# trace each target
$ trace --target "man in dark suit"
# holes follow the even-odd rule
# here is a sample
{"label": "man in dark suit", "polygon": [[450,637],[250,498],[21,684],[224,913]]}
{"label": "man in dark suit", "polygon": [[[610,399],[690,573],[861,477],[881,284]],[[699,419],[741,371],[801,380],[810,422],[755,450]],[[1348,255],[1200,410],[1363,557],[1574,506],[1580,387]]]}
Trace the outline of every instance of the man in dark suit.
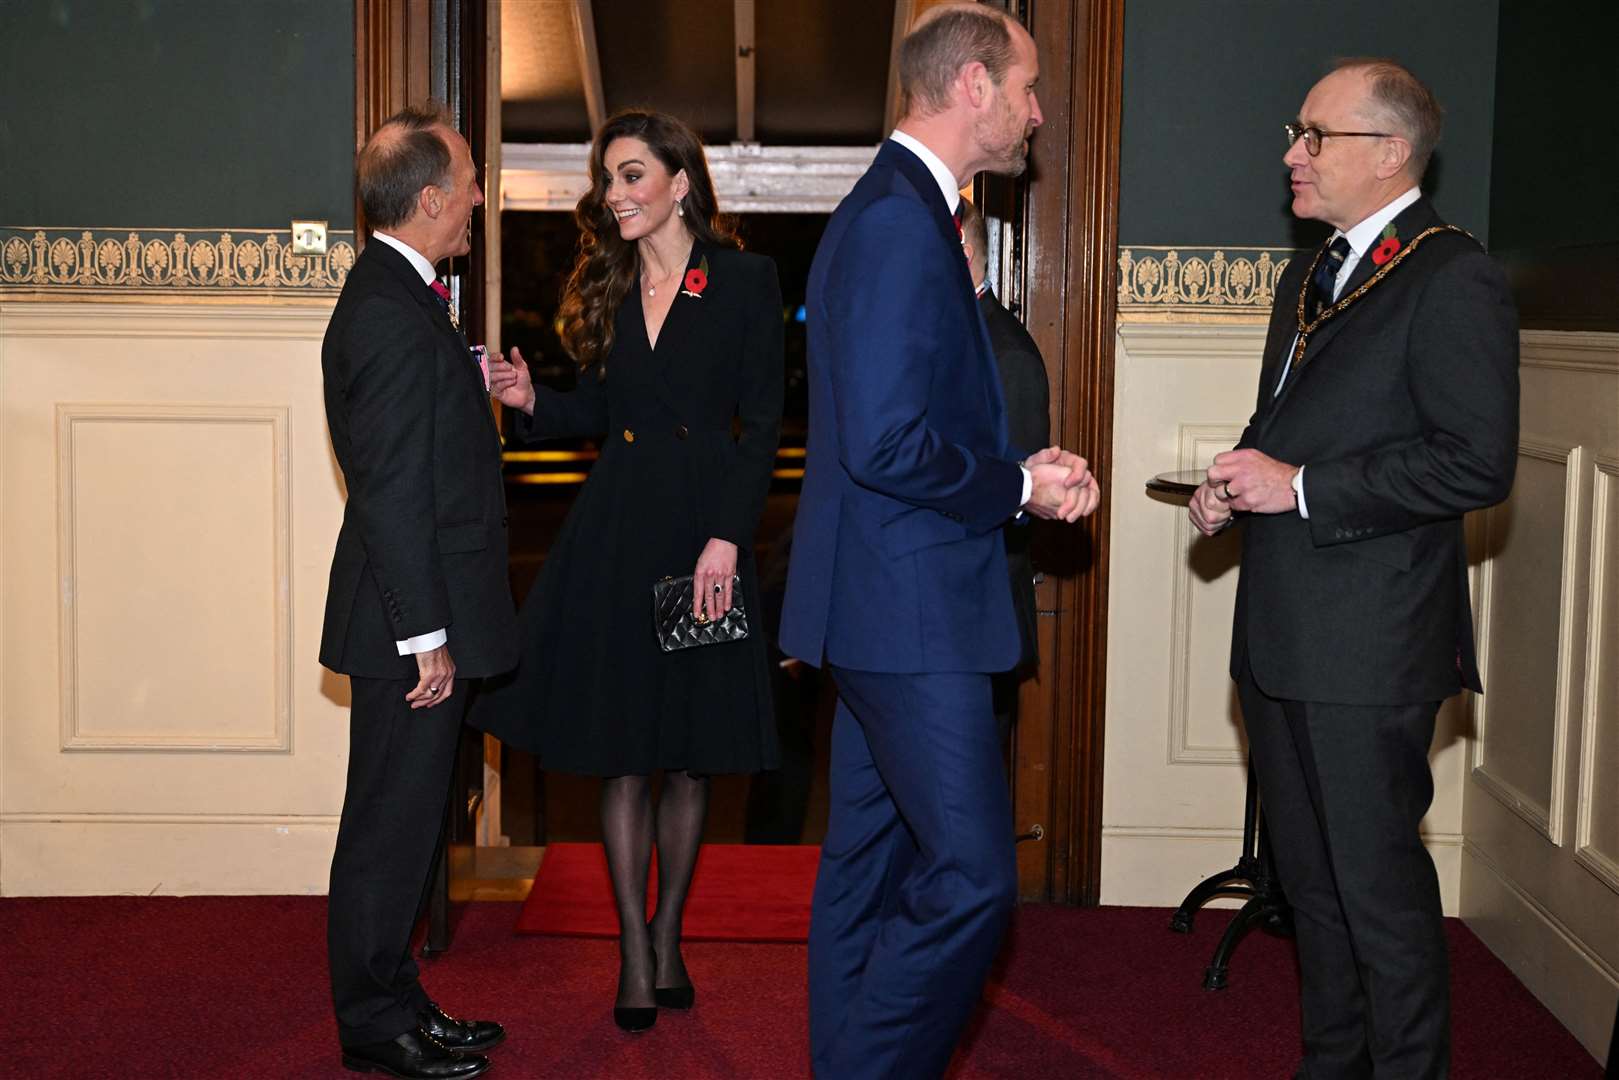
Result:
{"label": "man in dark suit", "polygon": [[[1040,351],[1023,324],[999,302],[987,278],[988,235],[984,216],[973,203],[964,199],[961,204],[962,246],[996,362],[1004,402],[1010,441],[1014,446],[1045,447],[1049,440],[1049,381]],[[1039,664],[1038,618],[1028,522],[1026,518],[1006,523],[1002,529],[1020,638],[1020,658],[1015,669],[992,676],[992,690],[997,729],[1002,745],[1006,745],[1016,715],[1019,684],[1034,674]]]}
{"label": "man in dark suit", "polygon": [[1231,662],[1279,874],[1294,911],[1301,970],[1304,1077],[1443,1077],[1449,1057],[1448,967],[1436,873],[1418,831],[1433,794],[1428,754],[1439,702],[1466,687],[1478,691],[1462,515],[1505,499],[1514,474],[1518,409],[1516,313],[1501,272],[1471,237],[1443,223],[1418,187],[1440,130],[1440,109],[1428,88],[1389,60],[1346,60],[1312,89],[1288,131],[1293,213],[1335,227],[1327,245],[1295,259],[1280,281],[1264,356],[1256,410],[1236,450],[1218,454],[1190,505],[1191,521],[1207,535],[1241,519],[1244,536]]}
{"label": "man in dark suit", "polygon": [[809,424],[806,471],[795,527],[780,641],[786,654],[828,669],[840,694],[832,737],[829,823],[814,896],[809,955],[812,1063],[818,1076],[840,1079],[942,1075],[1001,939],[1017,892],[1010,804],[991,708],[989,673],[1014,667],[1020,649],[999,528],[1019,510],[1070,521],[1093,511],[1101,495],[1082,458],[1051,447],[1023,460],[1010,442],[993,358],[952,219],[961,186],[983,168],[1014,175],[1023,169],[1028,138],[1042,119],[1034,92],[1039,65],[1034,42],[1018,23],[993,8],[956,4],[932,8],[905,37],[899,57],[906,115],[824,230],[808,282]]}
{"label": "man in dark suit", "polygon": [[328,939],[331,984],[345,1066],[403,1077],[466,1077],[485,1071],[489,1060],[476,1053],[504,1037],[498,1024],[449,1018],[424,992],[408,948],[445,812],[468,680],[507,671],[516,664],[515,617],[507,581],[507,542],[500,441],[491,415],[483,376],[436,285],[433,266],[442,259],[468,253],[471,211],[483,201],[467,144],[440,116],[407,109],[384,123],[362,149],[357,165],[359,195],[373,235],[347,279],[324,338],[322,357],[326,410],[333,447],[347,487],[347,502],[331,570],[320,659],[327,668],[351,676],[352,704],[347,786],[330,881]]}

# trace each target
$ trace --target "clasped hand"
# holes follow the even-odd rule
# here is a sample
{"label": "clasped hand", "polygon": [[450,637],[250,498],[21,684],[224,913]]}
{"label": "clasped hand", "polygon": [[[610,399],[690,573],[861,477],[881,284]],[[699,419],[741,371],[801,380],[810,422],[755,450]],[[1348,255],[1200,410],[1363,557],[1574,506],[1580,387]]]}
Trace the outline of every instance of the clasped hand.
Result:
{"label": "clasped hand", "polygon": [[1053,445],[1032,455],[1022,463],[1029,470],[1033,481],[1030,497],[1023,509],[1040,518],[1071,523],[1094,512],[1101,501],[1099,483],[1089,469],[1086,459]]}
{"label": "clasped hand", "polygon": [[1204,481],[1193,494],[1188,507],[1190,520],[1203,535],[1213,535],[1229,525],[1234,511],[1270,514],[1287,512],[1296,509],[1297,499],[1291,484],[1298,467],[1277,460],[1255,449],[1246,448],[1217,453]]}
{"label": "clasped hand", "polygon": [[535,392],[529,369],[518,348],[514,345],[510,352],[510,359],[503,353],[493,354],[489,359],[489,392],[506,407],[518,409],[532,415],[535,398]]}

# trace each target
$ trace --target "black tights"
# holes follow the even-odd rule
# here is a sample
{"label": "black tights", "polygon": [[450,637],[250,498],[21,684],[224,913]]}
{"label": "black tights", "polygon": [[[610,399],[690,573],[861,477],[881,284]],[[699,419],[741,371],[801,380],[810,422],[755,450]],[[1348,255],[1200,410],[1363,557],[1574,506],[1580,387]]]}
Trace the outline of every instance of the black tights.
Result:
{"label": "black tights", "polygon": [[[616,1004],[623,1007],[652,1007],[654,986],[679,987],[690,984],[679,950],[683,911],[701,841],[709,795],[709,778],[672,770],[664,775],[661,799],[654,818],[649,775],[629,775],[603,779],[601,797],[603,837],[620,926],[621,971]],[[645,921],[647,878],[654,833],[658,852],[658,897],[656,911],[649,926]]]}

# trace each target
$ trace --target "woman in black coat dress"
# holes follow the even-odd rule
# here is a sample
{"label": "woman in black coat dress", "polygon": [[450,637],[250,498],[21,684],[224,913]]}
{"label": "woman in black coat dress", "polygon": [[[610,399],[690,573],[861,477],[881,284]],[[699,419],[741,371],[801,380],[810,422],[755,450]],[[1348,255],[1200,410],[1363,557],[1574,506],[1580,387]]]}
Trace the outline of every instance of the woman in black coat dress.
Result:
{"label": "woman in black coat dress", "polygon": [[[745,640],[662,653],[653,634],[652,586],[662,578],[693,574],[695,603],[705,617],[719,618],[739,599],[755,624],[760,610],[752,541],[770,482],[783,404],[783,314],[775,266],[768,258],[744,253],[720,216],[699,139],[682,122],[657,113],[630,112],[613,117],[595,138],[590,163],[592,186],[576,207],[582,243],[562,304],[563,340],[582,368],[578,388],[569,394],[534,386],[519,351],[491,363],[491,391],[520,414],[517,433],[522,440],[605,434],[601,454],[565,523],[522,610],[523,652],[518,672],[483,695],[471,719],[509,743],[535,751],[546,768],[602,777],[603,836],[620,920],[621,972],[613,1016],[625,1030],[641,1030],[655,1022],[657,1006],[687,1008],[695,997],[679,951],[682,914],[706,815],[709,775],[775,769],[778,759],[763,636],[757,624]],[[659,860],[657,912],[645,924],[647,868],[655,839]],[[664,770],[662,797],[654,816],[650,774]]]}

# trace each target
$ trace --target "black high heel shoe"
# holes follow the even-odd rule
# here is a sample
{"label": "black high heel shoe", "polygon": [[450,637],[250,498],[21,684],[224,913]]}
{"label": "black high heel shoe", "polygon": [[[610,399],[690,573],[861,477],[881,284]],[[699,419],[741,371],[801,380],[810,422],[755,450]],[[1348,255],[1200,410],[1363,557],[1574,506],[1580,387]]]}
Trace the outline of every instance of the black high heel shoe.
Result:
{"label": "black high heel shoe", "polygon": [[684,987],[662,988],[655,988],[654,992],[656,1004],[660,1008],[679,1010],[686,1010],[693,1007],[695,998],[695,990],[693,986],[689,985]]}
{"label": "black high heel shoe", "polygon": [[[687,1010],[693,1008],[695,997],[695,987],[689,983],[683,987],[668,987],[664,988],[654,987],[654,997],[657,1007],[676,1010]],[[656,979],[656,950],[654,945],[654,982]],[[649,933],[651,928],[649,923]]]}
{"label": "black high heel shoe", "polygon": [[[635,1034],[642,1033],[655,1025],[657,1017],[657,1007],[623,1007],[614,1005],[613,1018],[616,1025],[625,1032]],[[656,951],[649,946],[655,980],[656,960]],[[655,1001],[658,997],[658,993],[655,989]]]}

